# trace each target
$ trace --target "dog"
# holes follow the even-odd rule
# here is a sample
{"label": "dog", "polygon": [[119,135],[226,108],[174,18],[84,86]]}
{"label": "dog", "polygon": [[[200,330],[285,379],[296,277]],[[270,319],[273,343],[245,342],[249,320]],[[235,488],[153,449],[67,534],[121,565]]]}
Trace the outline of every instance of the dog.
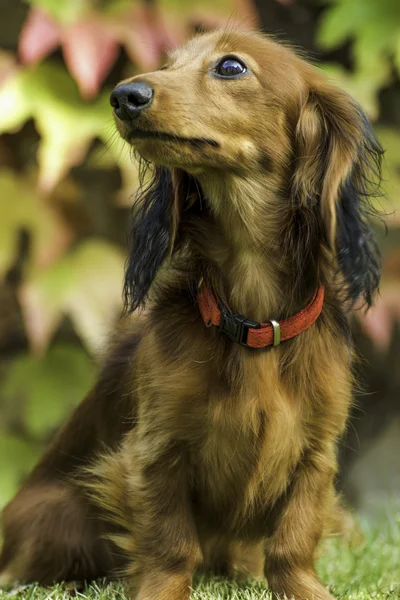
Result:
{"label": "dog", "polygon": [[95,386],[60,433],[3,514],[4,543],[0,563],[3,581],[75,581],[123,574],[131,584],[132,596],[140,600],[188,600],[192,576],[198,567],[229,576],[266,578],[273,593],[301,600],[328,600],[333,598],[314,573],[316,547],[340,512],[334,486],[337,442],[346,424],[353,389],[352,358],[348,313],[355,305],[371,306],[379,284],[380,259],[370,220],[375,216],[370,199],[379,193],[379,173],[382,150],[361,107],[291,48],[257,32],[226,30],[197,35],[182,48],[172,52],[161,70],[123,81],[112,92],[111,101],[119,134],[138,152],[148,172],[133,210],[131,242],[124,287],[127,314],[146,305],[146,311],[124,319]]}

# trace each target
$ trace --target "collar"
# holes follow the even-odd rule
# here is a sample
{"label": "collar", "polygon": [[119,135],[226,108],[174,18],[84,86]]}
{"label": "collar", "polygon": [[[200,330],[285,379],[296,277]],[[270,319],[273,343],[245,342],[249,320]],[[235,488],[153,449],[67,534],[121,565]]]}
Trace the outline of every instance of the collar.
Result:
{"label": "collar", "polygon": [[265,323],[254,322],[241,315],[232,315],[228,309],[217,301],[214,295],[205,283],[201,283],[197,296],[198,305],[204,323],[207,327],[216,326],[219,331],[224,333],[233,341],[251,348],[264,348],[272,345],[277,346],[283,341],[293,338],[306,330],[314,323],[322,311],[324,296],[324,289],[320,287],[306,307],[296,314],[280,321],[271,320]]}

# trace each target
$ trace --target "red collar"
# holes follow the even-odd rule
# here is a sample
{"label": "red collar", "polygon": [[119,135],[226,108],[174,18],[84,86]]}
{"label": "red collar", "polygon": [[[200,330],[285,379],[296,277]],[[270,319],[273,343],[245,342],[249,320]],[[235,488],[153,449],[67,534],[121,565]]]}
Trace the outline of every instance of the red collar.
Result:
{"label": "red collar", "polygon": [[262,348],[273,345],[278,346],[280,342],[294,337],[305,331],[316,321],[322,310],[324,295],[324,290],[321,286],[315,293],[308,305],[295,315],[277,322],[272,320],[266,323],[258,323],[251,321],[240,315],[234,316],[222,305],[218,303],[210,289],[203,283],[200,288],[197,297],[198,305],[203,321],[207,327],[216,326],[232,340],[248,347],[255,348]]}

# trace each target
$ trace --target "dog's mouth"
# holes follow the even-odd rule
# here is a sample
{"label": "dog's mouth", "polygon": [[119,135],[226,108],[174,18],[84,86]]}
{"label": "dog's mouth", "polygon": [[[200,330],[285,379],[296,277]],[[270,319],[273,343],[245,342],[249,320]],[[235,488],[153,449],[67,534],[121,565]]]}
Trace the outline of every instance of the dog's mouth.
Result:
{"label": "dog's mouth", "polygon": [[196,147],[201,147],[206,145],[217,149],[221,145],[216,141],[210,138],[192,137],[185,137],[162,131],[158,131],[152,130],[152,131],[136,129],[130,131],[127,141],[132,144],[141,139],[153,139],[156,141],[166,141],[180,143],[186,143]]}

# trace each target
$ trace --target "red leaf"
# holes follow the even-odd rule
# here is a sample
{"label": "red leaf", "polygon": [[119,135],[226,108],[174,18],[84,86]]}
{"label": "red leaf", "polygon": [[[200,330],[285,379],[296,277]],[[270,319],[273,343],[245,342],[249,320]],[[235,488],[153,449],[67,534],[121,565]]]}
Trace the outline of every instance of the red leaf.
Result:
{"label": "red leaf", "polygon": [[155,69],[159,66],[162,52],[160,48],[162,41],[160,38],[158,28],[154,27],[154,13],[151,8],[144,5],[140,5],[135,7],[120,31],[120,39],[123,39],[127,51],[132,61],[143,71],[150,71]]}
{"label": "red leaf", "polygon": [[374,306],[369,309],[367,313],[360,315],[360,320],[362,327],[379,351],[384,352],[388,350],[391,342],[393,331],[393,326],[396,321],[400,324],[400,281],[389,280],[383,282],[379,296]]}
{"label": "red leaf", "polygon": [[25,23],[20,34],[19,41],[19,55],[23,63],[29,64],[37,62],[41,60],[59,45],[61,30],[59,25],[54,21],[39,7],[33,6]]}
{"label": "red leaf", "polygon": [[381,298],[380,298],[375,305],[370,308],[366,314],[362,316],[361,321],[362,328],[366,334],[372,341],[376,348],[381,352],[386,352],[389,347],[392,335],[393,327],[393,321],[390,309]]}
{"label": "red leaf", "polygon": [[101,84],[117,58],[118,52],[118,44],[111,28],[101,21],[93,18],[78,22],[64,30],[62,34],[62,44],[64,57],[69,70],[77,82],[83,97],[89,99],[96,96]]}

